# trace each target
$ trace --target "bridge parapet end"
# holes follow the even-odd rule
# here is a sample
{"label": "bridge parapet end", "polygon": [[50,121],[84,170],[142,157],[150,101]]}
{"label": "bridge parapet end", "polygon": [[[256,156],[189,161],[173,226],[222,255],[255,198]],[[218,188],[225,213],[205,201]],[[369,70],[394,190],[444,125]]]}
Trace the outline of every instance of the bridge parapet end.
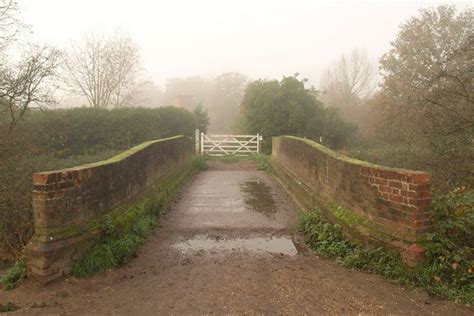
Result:
{"label": "bridge parapet end", "polygon": [[318,143],[305,139],[289,136],[273,137],[272,159],[276,172],[305,209],[320,208],[329,221],[340,223],[348,236],[369,245],[380,245],[398,250],[408,262],[418,261],[423,257],[421,247],[415,243],[431,230],[430,213],[430,204],[431,174],[424,172],[384,167],[344,156]]}

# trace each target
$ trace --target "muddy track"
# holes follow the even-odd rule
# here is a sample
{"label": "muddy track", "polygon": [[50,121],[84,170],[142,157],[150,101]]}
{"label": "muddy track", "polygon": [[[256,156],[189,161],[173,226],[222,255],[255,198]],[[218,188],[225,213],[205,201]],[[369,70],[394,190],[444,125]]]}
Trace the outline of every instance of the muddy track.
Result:
{"label": "muddy track", "polygon": [[424,291],[399,287],[378,276],[344,268],[333,261],[320,259],[299,242],[300,238],[294,231],[297,220],[297,208],[278,181],[268,174],[255,170],[255,166],[248,162],[229,164],[212,162],[209,169],[194,176],[181,191],[167,214],[162,217],[158,226],[139,253],[127,266],[86,279],[71,278],[58,281],[43,288],[31,281],[27,281],[14,291],[0,293],[0,303],[12,302],[22,308],[15,313],[24,314],[218,314],[226,313],[271,314],[388,314],[413,315],[438,314],[469,314],[473,311],[461,305],[428,296]]}

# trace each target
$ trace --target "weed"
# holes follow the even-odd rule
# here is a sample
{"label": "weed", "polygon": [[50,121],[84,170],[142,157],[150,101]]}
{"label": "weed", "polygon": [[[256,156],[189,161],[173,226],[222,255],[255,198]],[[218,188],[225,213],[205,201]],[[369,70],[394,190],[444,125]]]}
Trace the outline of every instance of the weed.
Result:
{"label": "weed", "polygon": [[9,302],[8,303],[4,305],[2,304],[0,304],[0,313],[3,313],[15,311],[19,309],[19,307],[13,303]]}
{"label": "weed", "polygon": [[243,157],[231,155],[227,155],[229,156],[204,156],[205,161],[206,160],[210,160],[219,161],[224,163],[229,164],[235,163],[242,160],[246,160],[248,159],[247,157]]}
{"label": "weed", "polygon": [[268,155],[261,154],[257,154],[259,155],[251,156],[250,158],[251,160],[256,161],[258,170],[263,171],[270,172],[272,168],[271,169],[270,158]]}
{"label": "weed", "polygon": [[255,154],[257,155],[239,156],[230,155],[228,156],[205,156],[204,159],[206,160],[210,160],[219,161],[228,164],[236,163],[240,161],[252,161],[256,162],[257,166],[257,169],[263,171],[271,171],[270,159],[268,155],[262,154]]}
{"label": "weed", "polygon": [[202,157],[198,157],[194,162],[194,167],[198,170],[202,171],[207,169],[208,168],[206,163],[206,159]]}
{"label": "weed", "polygon": [[[413,268],[405,265],[397,253],[381,248],[369,249],[345,239],[340,225],[328,223],[317,208],[301,215],[299,225],[299,231],[305,235],[306,242],[313,248],[318,255],[325,258],[335,258],[343,265],[347,267],[362,269],[372,273],[376,273],[393,280],[401,284],[425,288],[430,293],[443,297],[462,301],[469,305],[474,305],[474,288],[472,274],[472,260],[467,257],[462,258],[456,257],[449,260],[430,250],[439,245],[431,239],[426,242],[427,252],[427,260]],[[437,240],[441,238],[438,234]]]}
{"label": "weed", "polygon": [[75,264],[72,272],[74,276],[83,277],[97,273],[102,272],[113,267],[117,266],[117,262],[113,253],[108,244],[99,245],[94,247],[90,253],[79,260],[77,264]]}
{"label": "weed", "polygon": [[26,278],[27,270],[26,264],[24,260],[19,260],[21,261],[17,261],[13,267],[7,271],[7,273],[1,278],[1,282],[6,290],[11,290],[15,288],[20,285],[22,281]]}

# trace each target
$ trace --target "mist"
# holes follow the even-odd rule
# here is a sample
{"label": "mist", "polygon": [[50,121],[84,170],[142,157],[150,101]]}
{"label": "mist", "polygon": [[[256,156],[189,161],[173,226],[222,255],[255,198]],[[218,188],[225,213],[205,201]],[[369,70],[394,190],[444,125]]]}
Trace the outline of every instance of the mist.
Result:
{"label": "mist", "polygon": [[219,313],[358,314],[469,314],[473,302],[474,206],[474,9],[472,2],[390,1],[242,0],[238,1],[0,0],[0,298],[0,311],[55,314],[67,313],[82,314]]}
{"label": "mist", "polygon": [[22,0],[23,21],[32,26],[32,39],[66,49],[72,41],[89,32],[111,33],[118,28],[130,35],[139,46],[146,75],[157,84],[164,86],[168,78],[194,76],[213,77],[225,72],[241,72],[252,78],[278,78],[298,72],[304,77],[309,79],[311,84],[318,85],[321,71],[338,56],[355,48],[365,48],[373,59],[377,59],[390,48],[390,42],[395,36],[401,23],[409,17],[415,15],[420,8],[434,6],[437,2],[398,2],[376,1],[369,2],[273,1],[153,1],[139,0],[132,3],[128,1],[102,1],[86,0],[79,3],[57,0],[31,1]]}

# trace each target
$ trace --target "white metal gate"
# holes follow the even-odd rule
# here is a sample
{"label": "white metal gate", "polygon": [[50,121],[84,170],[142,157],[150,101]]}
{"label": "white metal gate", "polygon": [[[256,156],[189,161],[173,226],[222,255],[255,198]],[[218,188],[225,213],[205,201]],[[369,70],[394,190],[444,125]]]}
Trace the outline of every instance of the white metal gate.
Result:
{"label": "white metal gate", "polygon": [[259,134],[255,135],[206,135],[201,133],[200,143],[201,155],[205,154],[212,156],[225,156],[229,155],[238,156],[247,156],[253,154],[258,154],[260,151],[260,143],[263,138]]}

